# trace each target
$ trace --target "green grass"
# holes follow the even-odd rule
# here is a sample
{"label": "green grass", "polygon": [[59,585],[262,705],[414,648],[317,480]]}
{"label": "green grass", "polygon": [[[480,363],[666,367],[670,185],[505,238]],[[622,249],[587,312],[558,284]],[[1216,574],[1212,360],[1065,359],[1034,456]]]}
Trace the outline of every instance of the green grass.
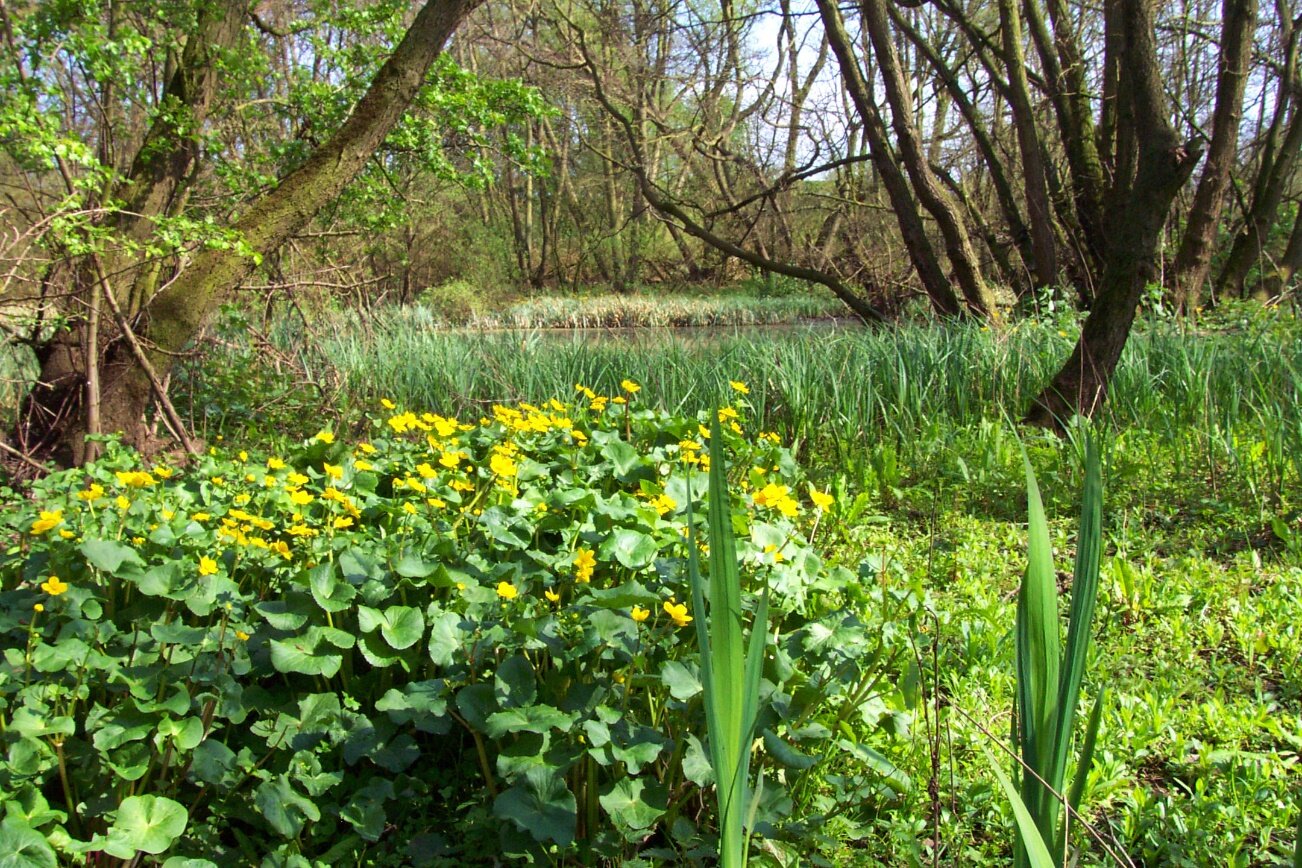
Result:
{"label": "green grass", "polygon": [[[854,725],[919,785],[902,795],[868,800],[826,825],[828,858],[836,864],[1008,864],[1013,816],[984,755],[1008,738],[1013,697],[1013,600],[1026,563],[1024,444],[1039,479],[1055,552],[1070,558],[1083,475],[1076,446],[1012,424],[1070,350],[1071,327],[1025,322],[999,332],[966,325],[946,328],[717,330],[708,335],[649,334],[601,341],[534,331],[496,334],[452,333],[382,318],[369,328],[340,328],[325,346],[305,349],[288,330],[280,340],[316,370],[329,369],[343,388],[345,417],[384,398],[440,412],[479,416],[498,401],[543,400],[582,384],[611,395],[625,376],[642,383],[641,399],[688,411],[715,405],[734,379],[746,382],[763,427],[791,442],[812,474],[839,494],[834,561],[854,567],[865,558],[880,566],[876,578],[890,592],[925,597],[933,623],[915,626],[916,663],[907,679],[866,700]],[[1288,865],[1296,838],[1302,733],[1302,485],[1302,328],[1283,315],[1224,323],[1217,331],[1187,333],[1168,323],[1149,324],[1131,339],[1099,426],[1108,492],[1099,604],[1083,695],[1106,683],[1109,697],[1082,803],[1087,821],[1113,848],[1141,865]],[[1084,864],[1110,864],[1103,850],[1073,828]],[[319,425],[321,408],[303,409],[304,425]]]}

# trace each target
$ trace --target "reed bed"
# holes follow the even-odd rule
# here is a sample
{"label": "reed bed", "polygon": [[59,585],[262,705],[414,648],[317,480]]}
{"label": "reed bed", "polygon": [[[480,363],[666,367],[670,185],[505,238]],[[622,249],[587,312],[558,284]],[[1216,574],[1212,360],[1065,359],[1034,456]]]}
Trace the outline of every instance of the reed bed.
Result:
{"label": "reed bed", "polygon": [[709,296],[660,296],[651,294],[605,295],[595,297],[545,296],[516,302],[496,311],[475,311],[459,314],[418,306],[387,311],[384,318],[393,325],[404,324],[422,328],[517,329],[608,329],[771,325],[845,316],[846,310],[843,304],[829,294],[802,293],[798,295],[768,297],[736,294]]}

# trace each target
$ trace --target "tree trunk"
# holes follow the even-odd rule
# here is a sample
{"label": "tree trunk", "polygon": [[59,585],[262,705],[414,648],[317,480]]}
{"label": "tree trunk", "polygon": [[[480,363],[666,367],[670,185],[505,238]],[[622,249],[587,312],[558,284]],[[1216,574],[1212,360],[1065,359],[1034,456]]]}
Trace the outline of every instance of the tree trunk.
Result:
{"label": "tree trunk", "polygon": [[1058,281],[1058,265],[1056,243],[1041,143],[1034,116],[1027,79],[1020,18],[1016,0],[998,0],[1003,48],[1008,64],[1010,98],[1021,157],[1032,245],[1034,278],[1038,287],[1055,286]]}
{"label": "tree trunk", "polygon": [[[908,86],[901,67],[882,0],[865,0],[861,5],[861,19],[873,46],[874,55],[878,63],[902,162],[920,202],[937,223],[957,282],[970,308],[981,316],[993,316],[997,313],[994,296],[981,276],[975,253],[957,207],[930,170],[913,118],[913,108]],[[819,0],[820,11],[827,4],[827,0]]]}
{"label": "tree trunk", "polygon": [[1137,144],[1134,180],[1125,193],[1112,196],[1117,208],[1107,216],[1112,227],[1099,292],[1072,356],[1030,409],[1027,422],[1060,429],[1074,414],[1090,415],[1100,407],[1132,327],[1139,299],[1146,284],[1157,276],[1158,245],[1172,202],[1201,156],[1190,143],[1182,145],[1167,115],[1154,39],[1153,0],[1118,0],[1114,21],[1122,30],[1118,36],[1119,97],[1128,104],[1121,116],[1132,120],[1134,125],[1128,136]]}
{"label": "tree trunk", "polygon": [[1263,166],[1263,178],[1258,184],[1251,206],[1244,220],[1244,225],[1236,237],[1217,283],[1218,290],[1222,296],[1246,296],[1246,279],[1251,267],[1262,260],[1268,235],[1278,216],[1279,207],[1288,186],[1288,180],[1302,152],[1302,100],[1298,100],[1298,90],[1302,88],[1302,83],[1290,83],[1289,87],[1293,92],[1293,113],[1281,146],[1268,166]]}
{"label": "tree trunk", "polygon": [[1270,301],[1279,298],[1302,267],[1302,206],[1297,212],[1285,251],[1273,270],[1266,274],[1262,282],[1261,294],[1264,299]]}
{"label": "tree trunk", "polygon": [[[258,258],[269,254],[310,221],[321,207],[335,198],[356,175],[414,99],[450,34],[482,0],[429,0],[420,9],[408,31],[336,134],[266,195],[255,202],[232,226]],[[211,311],[255,266],[255,259],[234,250],[205,249],[139,311],[133,329],[145,339],[145,358],[158,377],[165,377],[177,355],[197,332]],[[123,432],[126,442],[145,449],[150,445],[143,417],[153,389],[148,373],[121,341],[107,351],[100,363],[103,430]],[[87,427],[82,414],[67,412],[68,392],[41,387],[31,392],[26,420],[33,427],[22,442],[59,446],[57,458],[76,461]],[[41,380],[56,371],[61,381],[85,379],[87,365],[66,347],[55,345],[43,357]],[[198,69],[179,68],[174,79],[212,82],[211,53],[205,50]],[[153,201],[169,200],[167,184],[150,183],[141,189]],[[157,161],[143,150],[140,159],[152,167]],[[174,150],[184,151],[192,146],[181,142]],[[162,213],[165,206],[159,204],[152,213]]]}
{"label": "tree trunk", "polygon": [[1197,188],[1182,241],[1173,266],[1173,294],[1176,310],[1188,312],[1198,306],[1202,288],[1206,280],[1236,157],[1243,101],[1251,55],[1253,28],[1256,16],[1256,0],[1224,0],[1220,61],[1210,143],[1207,158]]}
{"label": "tree trunk", "polygon": [[894,158],[887,134],[868,86],[861,73],[839,10],[832,0],[816,0],[829,42],[838,61],[842,80],[863,123],[863,131],[872,159],[889,197],[911,260],[936,313],[942,316],[957,316],[961,311],[959,303],[937,260],[905,178]]}
{"label": "tree trunk", "polygon": [[[922,35],[893,10],[892,19],[900,29],[932,66],[951,96],[960,114],[967,124],[977,148],[984,161],[1009,234],[1025,266],[1029,267],[1034,260],[1030,232],[1023,218],[1006,168],[988,128],[989,122],[981,116],[959,81],[957,74],[940,56]],[[1002,266],[1020,296],[1027,284],[1024,279],[1014,276],[1012,263],[1006,262]]]}

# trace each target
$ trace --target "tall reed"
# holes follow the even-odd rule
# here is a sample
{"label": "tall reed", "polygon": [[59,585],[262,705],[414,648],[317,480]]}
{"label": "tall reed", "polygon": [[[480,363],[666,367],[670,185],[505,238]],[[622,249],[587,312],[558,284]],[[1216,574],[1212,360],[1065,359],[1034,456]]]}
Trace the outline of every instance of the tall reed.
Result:
{"label": "tall reed", "polygon": [[688,502],[689,534],[689,569],[705,703],[709,756],[715,777],[719,822],[719,864],[725,868],[744,868],[748,860],[747,808],[751,804],[749,777],[750,756],[755,733],[768,614],[768,587],[759,595],[747,642],[743,643],[743,614],[741,585],[718,416],[712,413],[707,518],[709,555],[708,586],[701,573],[691,497]]}
{"label": "tall reed", "polygon": [[1017,684],[1014,733],[1020,760],[1014,770],[1017,792],[999,775],[1013,802],[1017,819],[1016,864],[1042,866],[1045,855],[1066,853],[1066,828],[1061,817],[1064,802],[1072,813],[1077,809],[1092,760],[1100,720],[1104,692],[1099,690],[1086,730],[1070,792],[1064,789],[1076,712],[1085,671],[1098,588],[1102,542],[1102,509],[1103,497],[1101,463],[1094,439],[1087,436],[1085,451],[1085,477],[1065,649],[1062,644],[1057,582],[1044,507],[1030,461],[1026,461],[1028,504],[1028,566],[1018,595],[1015,634]]}

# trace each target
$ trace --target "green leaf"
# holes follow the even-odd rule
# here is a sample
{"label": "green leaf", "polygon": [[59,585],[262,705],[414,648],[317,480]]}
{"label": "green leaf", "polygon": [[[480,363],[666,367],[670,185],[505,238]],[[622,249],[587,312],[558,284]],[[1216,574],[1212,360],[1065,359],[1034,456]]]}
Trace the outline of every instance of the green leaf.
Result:
{"label": "green leaf", "polygon": [[577,806],[573,795],[565,785],[562,779],[548,767],[530,770],[510,788],[498,795],[494,803],[494,815],[510,820],[539,842],[551,841],[563,846],[569,845],[574,839]]}
{"label": "green leaf", "polygon": [[702,691],[702,684],[696,667],[689,668],[685,663],[678,661],[668,661],[661,669],[661,681],[669,690],[674,699],[685,701],[689,700]]}
{"label": "green leaf", "polygon": [[118,542],[107,540],[86,540],[78,548],[93,567],[111,575],[117,575],[123,564],[143,568],[145,564],[134,549]]}
{"label": "green leaf", "polygon": [[178,802],[168,798],[150,795],[128,797],[120,803],[113,825],[110,829],[104,850],[112,855],[125,859],[134,857],[139,852],[159,854],[169,849],[185,830],[189,819],[186,809]]}
{"label": "green leaf", "polygon": [[599,798],[600,805],[615,822],[627,839],[631,841],[644,837],[644,830],[649,829],[667,810],[667,790],[657,781],[644,778],[622,778],[609,787]]}
{"label": "green leaf", "polygon": [[791,746],[769,729],[764,729],[762,733],[766,752],[785,768],[799,770],[807,769],[816,764],[817,759],[802,753]]}
{"label": "green leaf", "polygon": [[179,565],[175,562],[170,562],[165,564],[153,567],[138,576],[130,578],[142,593],[148,596],[160,596],[176,599],[185,591],[179,587],[181,578]]}
{"label": "green leaf", "polygon": [[309,572],[309,584],[313,598],[323,610],[331,613],[341,611],[349,607],[356,594],[356,589],[337,575],[332,563],[327,562],[318,565]]}
{"label": "green leaf", "polygon": [[44,835],[29,826],[26,822],[11,815],[0,824],[0,868],[57,868],[57,856]]}
{"label": "green leaf", "polygon": [[531,705],[537,700],[537,686],[532,664],[522,655],[514,655],[506,660],[499,666],[495,675],[495,696],[500,706],[504,709]]}
{"label": "green leaf", "polygon": [[621,565],[631,570],[640,570],[651,564],[658,550],[658,546],[653,538],[645,533],[625,528],[616,528],[601,546],[602,556],[613,557]]}
{"label": "green leaf", "polygon": [[332,677],[338,672],[343,658],[338,654],[318,653],[319,635],[310,631],[307,635],[281,640],[270,640],[269,645],[272,664],[277,671],[287,673],[299,673],[309,675],[321,675],[328,678]]}
{"label": "green leaf", "polygon": [[394,568],[394,572],[398,575],[405,578],[425,578],[429,576],[435,571],[437,564],[425,561],[418,552],[407,552],[401,558]]}
{"label": "green leaf", "polygon": [[536,705],[527,707],[509,709],[492,714],[486,720],[485,730],[490,737],[497,738],[507,733],[520,732],[532,732],[543,734],[554,728],[568,732],[573,723],[573,717],[549,705]]}
{"label": "green leaf", "polygon": [[425,624],[423,614],[418,608],[402,606],[391,606],[384,611],[384,622],[381,626],[381,634],[387,643],[396,650],[403,650],[417,643],[423,636]]}
{"label": "green leaf", "polygon": [[263,783],[258,787],[255,797],[255,803],[271,827],[282,836],[288,838],[294,838],[300,833],[307,822],[320,820],[321,814],[315,803],[295,790],[283,774]]}
{"label": "green leaf", "polygon": [[462,616],[453,612],[443,612],[435,616],[431,614],[430,622],[431,632],[429,642],[429,654],[432,661],[439,666],[450,666],[461,657],[464,646],[464,632],[461,626]]}
{"label": "green leaf", "polygon": [[1001,769],[994,757],[986,750],[986,756],[992,770],[1005,794],[1009,797],[1014,813],[1021,840],[1033,868],[1054,868],[1055,863],[1048,850],[1033,817],[1014,786]]}

